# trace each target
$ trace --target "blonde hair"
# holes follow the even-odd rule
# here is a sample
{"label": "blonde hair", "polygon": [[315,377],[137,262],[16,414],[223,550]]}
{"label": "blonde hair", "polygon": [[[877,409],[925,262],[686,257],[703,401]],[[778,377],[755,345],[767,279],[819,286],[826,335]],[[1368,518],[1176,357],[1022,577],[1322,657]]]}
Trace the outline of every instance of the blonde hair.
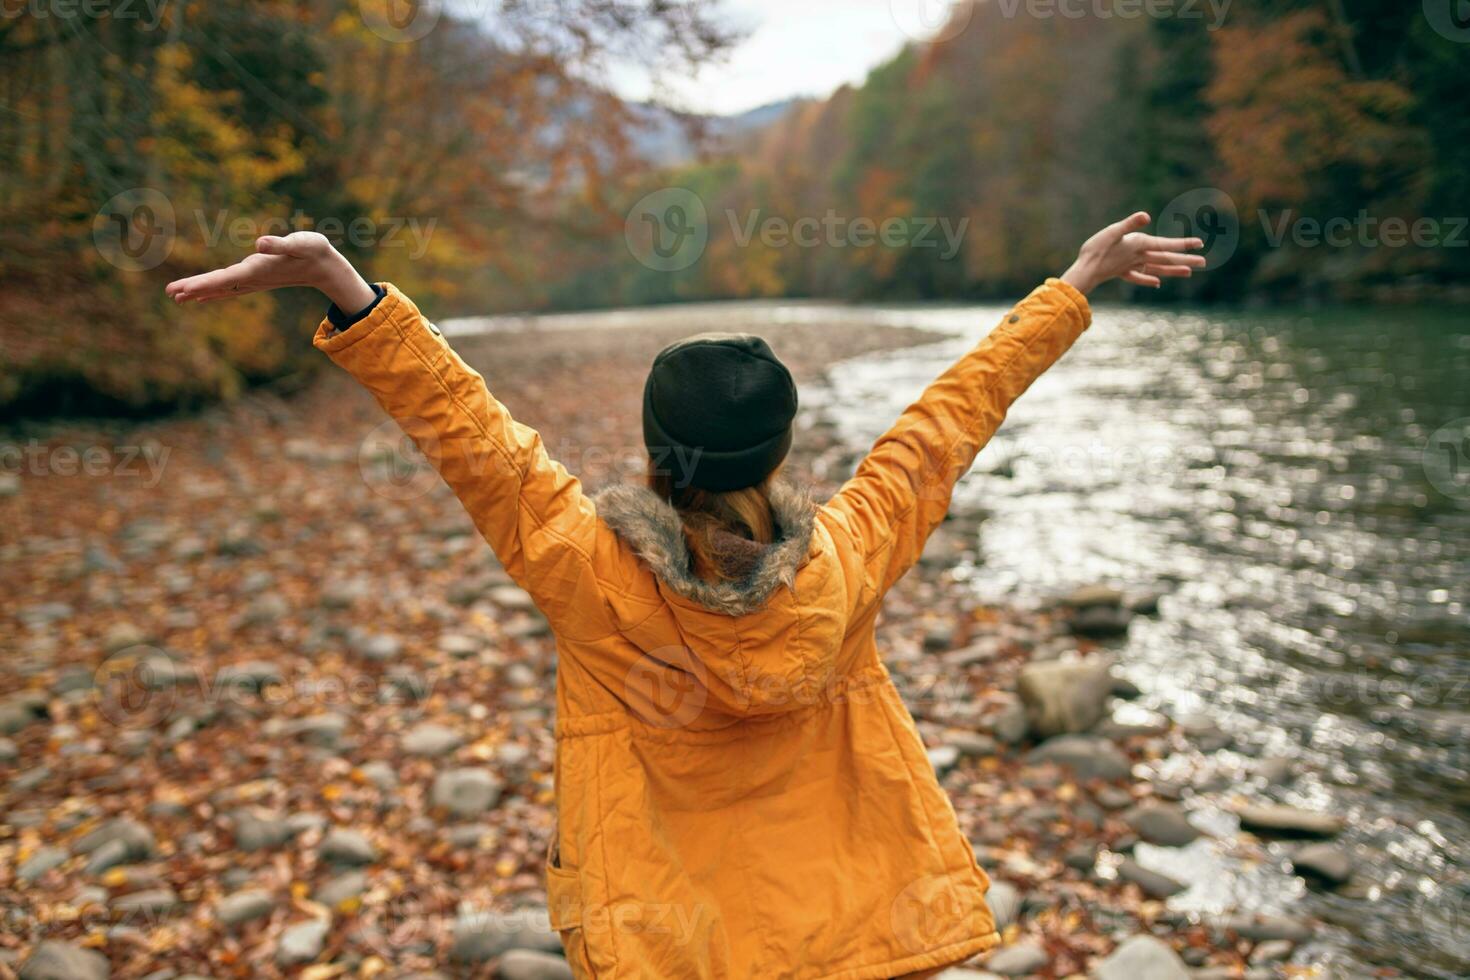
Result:
{"label": "blonde hair", "polygon": [[697,577],[709,582],[727,582],[737,577],[720,557],[730,551],[720,543],[720,535],[731,535],[762,545],[774,543],[777,529],[770,501],[770,488],[776,477],[775,471],[755,486],[722,492],[675,485],[672,476],[657,469],[650,462],[649,481],[650,488],[674,507],[682,519],[684,535],[692,558],[692,571]]}

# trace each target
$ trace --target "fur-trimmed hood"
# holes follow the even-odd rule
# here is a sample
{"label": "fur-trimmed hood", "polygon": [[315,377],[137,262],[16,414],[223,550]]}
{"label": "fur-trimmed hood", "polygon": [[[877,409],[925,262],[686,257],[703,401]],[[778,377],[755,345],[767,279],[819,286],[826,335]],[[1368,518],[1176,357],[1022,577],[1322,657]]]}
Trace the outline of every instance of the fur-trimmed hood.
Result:
{"label": "fur-trimmed hood", "polygon": [[594,498],[598,515],[672,592],[710,611],[737,618],[760,610],[780,587],[794,588],[797,572],[809,555],[815,522],[815,506],[807,492],[779,482],[771,487],[770,500],[780,537],[770,546],[749,545],[749,552],[739,556],[744,574],[731,582],[710,582],[695,576],[681,518],[673,506],[647,488],[629,484],[617,485],[604,489]]}

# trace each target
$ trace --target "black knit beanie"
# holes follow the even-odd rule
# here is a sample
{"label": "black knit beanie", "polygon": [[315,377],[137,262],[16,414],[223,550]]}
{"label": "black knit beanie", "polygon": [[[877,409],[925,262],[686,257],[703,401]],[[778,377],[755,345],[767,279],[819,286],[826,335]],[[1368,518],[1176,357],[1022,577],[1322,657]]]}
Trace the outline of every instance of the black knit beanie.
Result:
{"label": "black knit beanie", "polygon": [[711,491],[728,491],[757,485],[784,460],[792,443],[792,426],[797,410],[797,390],[791,375],[762,338],[748,335],[702,334],[671,345],[656,356],[645,386],[643,421],[645,444],[656,469],[670,476],[676,487],[690,486]]}

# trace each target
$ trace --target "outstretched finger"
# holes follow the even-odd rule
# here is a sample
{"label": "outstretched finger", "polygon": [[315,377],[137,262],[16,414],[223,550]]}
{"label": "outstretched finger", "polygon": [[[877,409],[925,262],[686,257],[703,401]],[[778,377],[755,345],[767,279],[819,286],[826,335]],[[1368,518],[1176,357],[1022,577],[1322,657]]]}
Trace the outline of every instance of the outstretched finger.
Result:
{"label": "outstretched finger", "polygon": [[1147,274],[1159,277],[1192,277],[1193,269],[1187,266],[1146,264],[1143,271]]}
{"label": "outstretched finger", "polygon": [[1184,266],[1196,268],[1204,268],[1208,262],[1205,256],[1178,252],[1162,251],[1146,251],[1143,258],[1150,264],[1175,266]]}
{"label": "outstretched finger", "polygon": [[1145,286],[1153,288],[1160,288],[1162,284],[1158,277],[1136,270],[1132,270],[1125,274],[1124,281],[1137,285]]}
{"label": "outstretched finger", "polygon": [[1120,221],[1111,226],[1111,230],[1120,237],[1140,230],[1148,226],[1151,220],[1147,212],[1139,211]]}
{"label": "outstretched finger", "polygon": [[166,294],[178,302],[199,302],[252,291],[253,272],[247,263],[243,262],[228,267],[170,283],[166,288]]}
{"label": "outstretched finger", "polygon": [[1139,245],[1149,251],[1172,252],[1183,252],[1201,249],[1205,246],[1201,238],[1170,238],[1148,235],[1140,235],[1136,240]]}

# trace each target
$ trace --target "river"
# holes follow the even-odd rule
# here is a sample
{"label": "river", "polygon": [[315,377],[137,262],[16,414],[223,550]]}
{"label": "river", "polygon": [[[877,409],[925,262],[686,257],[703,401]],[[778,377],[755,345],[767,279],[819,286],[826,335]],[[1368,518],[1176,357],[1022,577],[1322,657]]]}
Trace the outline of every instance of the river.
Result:
{"label": "river", "polygon": [[[1023,398],[956,493],[987,511],[970,583],[982,599],[1033,605],[1074,586],[1095,583],[1166,591],[1157,618],[1139,619],[1116,645],[1123,672],[1146,692],[1132,710],[1211,719],[1234,737],[1233,748],[1156,773],[1189,785],[1183,803],[1217,838],[1176,849],[1148,848],[1149,864],[1193,884],[1169,906],[1205,914],[1232,908],[1306,912],[1330,926],[1307,953],[1333,975],[1356,976],[1387,966],[1416,977],[1470,975],[1470,479],[1470,442],[1450,443],[1470,417],[1470,318],[1461,313],[1392,309],[1225,312],[1104,306],[1079,344]],[[809,303],[743,303],[542,318],[546,327],[687,318],[705,328],[778,332],[789,321],[881,322],[934,330],[946,341],[834,364],[828,386],[808,396],[857,445],[869,444],[926,383],[1003,316],[1002,306],[859,307]],[[1287,845],[1272,845],[1273,861],[1245,862],[1225,842],[1236,833],[1230,804],[1268,799],[1345,815],[1358,874],[1352,886],[1338,894],[1311,890],[1289,872]],[[1241,759],[1292,758],[1300,775],[1286,789],[1243,780]]]}

